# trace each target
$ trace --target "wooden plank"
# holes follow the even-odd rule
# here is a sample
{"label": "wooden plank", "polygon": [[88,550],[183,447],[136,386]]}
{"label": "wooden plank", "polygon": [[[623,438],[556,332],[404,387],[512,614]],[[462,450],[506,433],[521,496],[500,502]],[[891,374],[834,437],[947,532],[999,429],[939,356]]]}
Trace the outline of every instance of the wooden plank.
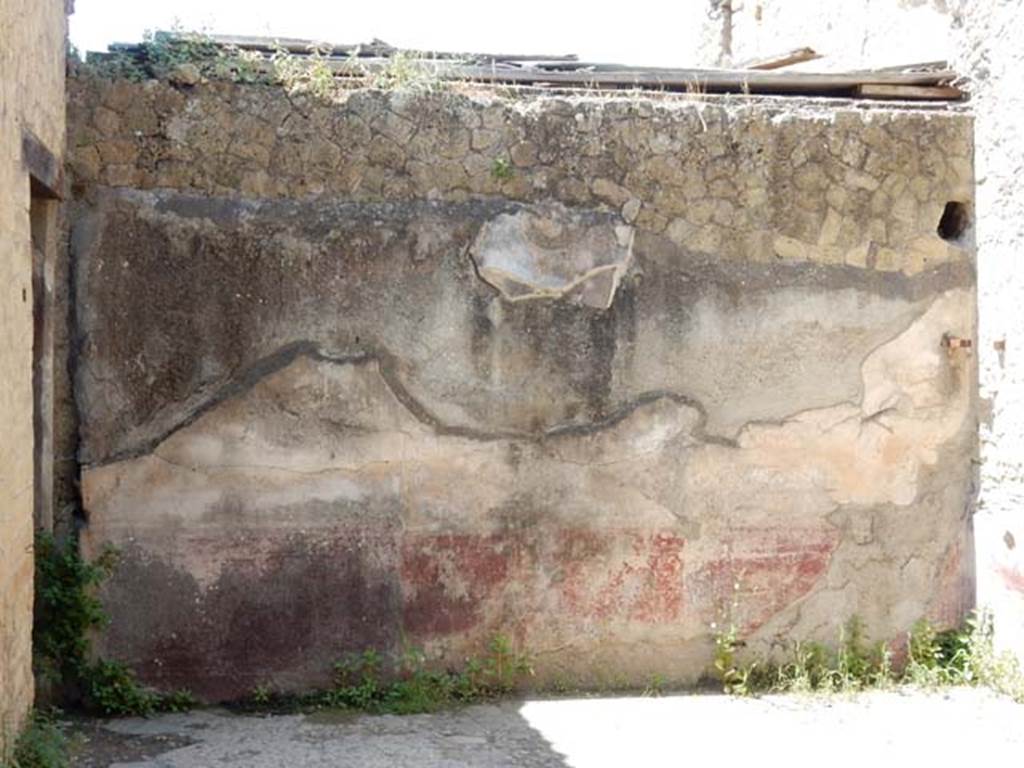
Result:
{"label": "wooden plank", "polygon": [[923,71],[946,70],[949,66],[948,62],[944,60],[936,60],[938,61],[923,62],[890,66],[886,67],[876,68],[869,71],[876,72],[896,72]]}
{"label": "wooden plank", "polygon": [[[463,79],[480,81],[528,84],[544,82],[589,87],[606,85],[663,87],[677,89],[762,93],[796,93],[842,91],[852,92],[855,88],[869,82],[874,84],[935,86],[954,79],[957,73],[951,71],[916,73],[878,73],[864,74],[791,72],[779,71],[648,68],[636,68],[605,72],[593,71],[538,70],[453,64],[440,61],[424,60],[422,65],[434,68],[438,76],[447,79]],[[387,59],[370,60],[353,65],[343,61],[332,61],[327,64],[339,74],[358,75],[389,66]]]}
{"label": "wooden plank", "polygon": [[787,52],[757,59],[742,65],[742,69],[763,70],[773,70],[792,65],[822,58],[822,56],[809,47],[803,47]]}
{"label": "wooden plank", "polygon": [[856,87],[856,95],[863,98],[909,100],[955,100],[963,98],[963,92],[954,86],[946,85],[921,86],[909,85],[899,85],[872,83],[866,83]]}

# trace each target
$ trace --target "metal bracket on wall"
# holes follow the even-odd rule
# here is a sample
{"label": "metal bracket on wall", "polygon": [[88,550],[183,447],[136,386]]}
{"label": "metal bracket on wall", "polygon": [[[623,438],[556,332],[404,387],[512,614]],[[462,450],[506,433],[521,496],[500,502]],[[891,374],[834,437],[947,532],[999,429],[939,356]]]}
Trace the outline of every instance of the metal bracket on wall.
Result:
{"label": "metal bracket on wall", "polygon": [[950,349],[970,349],[973,345],[972,339],[961,338],[947,333],[942,336],[942,345]]}

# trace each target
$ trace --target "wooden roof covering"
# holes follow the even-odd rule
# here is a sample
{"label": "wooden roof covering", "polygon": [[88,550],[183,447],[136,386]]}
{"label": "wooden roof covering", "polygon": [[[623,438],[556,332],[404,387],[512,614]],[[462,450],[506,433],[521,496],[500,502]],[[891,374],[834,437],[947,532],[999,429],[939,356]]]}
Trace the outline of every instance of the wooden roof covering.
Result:
{"label": "wooden roof covering", "polygon": [[[294,56],[318,56],[338,77],[370,75],[387,70],[395,57],[402,56],[407,63],[429,66],[433,75],[441,79],[484,83],[611,90],[632,89],[705,93],[738,93],[756,95],[806,96],[925,101],[958,101],[965,95],[957,85],[958,74],[942,62],[846,72],[811,72],[786,69],[791,65],[822,57],[807,47],[753,62],[743,69],[645,67],[582,61],[573,55],[541,55],[403,51],[380,41],[359,45],[339,45],[300,39],[217,35],[203,37],[204,41],[226,50],[244,51],[268,58],[282,50]],[[97,55],[145,55],[145,44],[111,44],[110,53]]]}

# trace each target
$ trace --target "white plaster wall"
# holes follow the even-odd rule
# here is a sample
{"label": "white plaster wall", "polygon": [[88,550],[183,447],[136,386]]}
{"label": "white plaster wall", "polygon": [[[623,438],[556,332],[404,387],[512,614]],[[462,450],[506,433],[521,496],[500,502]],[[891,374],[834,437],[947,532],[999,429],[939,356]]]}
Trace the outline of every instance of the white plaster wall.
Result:
{"label": "white plaster wall", "polygon": [[976,127],[977,215],[980,388],[983,399],[979,507],[975,520],[977,541],[979,601],[994,608],[999,642],[1024,654],[1024,258],[1024,92],[1019,88],[1024,67],[1024,4],[1019,0],[959,0],[951,21],[957,29],[957,68],[971,76]]}
{"label": "white plaster wall", "polygon": [[947,0],[747,0],[740,2],[733,0],[731,39],[732,57],[724,57],[723,63],[742,64],[746,61],[808,46],[823,55],[822,59],[798,65],[794,69],[818,71],[835,71],[933,61],[951,57],[956,45],[956,32],[950,23],[950,9]]}

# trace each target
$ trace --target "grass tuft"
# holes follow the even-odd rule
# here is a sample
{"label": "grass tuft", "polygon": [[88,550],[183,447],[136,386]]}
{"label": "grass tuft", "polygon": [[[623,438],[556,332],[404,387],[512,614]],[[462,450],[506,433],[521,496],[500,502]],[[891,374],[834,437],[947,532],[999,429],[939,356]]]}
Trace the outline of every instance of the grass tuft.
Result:
{"label": "grass tuft", "polygon": [[957,685],[985,686],[1024,704],[1024,673],[1017,658],[1010,651],[999,652],[994,648],[992,618],[987,612],[973,614],[958,630],[937,631],[927,620],[919,620],[908,635],[907,660],[901,669],[894,668],[892,652],[886,643],[871,645],[867,640],[862,622],[855,616],[840,631],[839,641],[834,649],[818,643],[798,642],[793,645],[787,658],[780,663],[760,658],[744,662],[737,660],[743,644],[734,625],[715,635],[714,672],[724,692],[737,695],[751,695],[759,693],[852,693],[867,690],[881,690],[901,685],[930,689]]}
{"label": "grass tuft", "polygon": [[496,635],[490,642],[485,656],[470,658],[459,671],[429,669],[425,655],[420,649],[408,648],[395,663],[391,664],[376,650],[369,649],[346,657],[335,664],[334,683],[328,690],[299,695],[278,694],[267,684],[258,685],[239,707],[246,711],[306,711],[324,709],[338,709],[379,714],[412,714],[432,712],[513,693],[523,677],[533,674],[527,656],[515,651],[505,635]]}
{"label": "grass tuft", "polygon": [[57,711],[51,711],[35,710],[14,745],[12,754],[0,760],[0,764],[5,768],[67,768],[69,761],[67,750],[67,740],[57,721]]}

